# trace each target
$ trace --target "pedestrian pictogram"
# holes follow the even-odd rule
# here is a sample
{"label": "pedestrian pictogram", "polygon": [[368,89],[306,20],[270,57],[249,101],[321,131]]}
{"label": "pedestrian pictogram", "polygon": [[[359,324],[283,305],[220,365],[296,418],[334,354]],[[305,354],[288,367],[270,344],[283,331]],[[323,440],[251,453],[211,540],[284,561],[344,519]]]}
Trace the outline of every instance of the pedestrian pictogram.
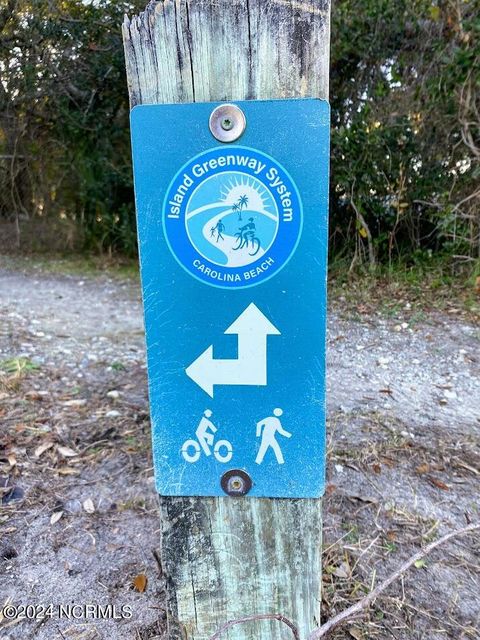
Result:
{"label": "pedestrian pictogram", "polygon": [[257,423],[257,438],[261,438],[261,444],[255,462],[259,465],[263,463],[267,451],[271,449],[276,458],[278,464],[284,464],[285,461],[280,444],[277,440],[277,435],[287,438],[291,438],[292,434],[283,428],[280,418],[283,414],[283,410],[277,407],[273,412],[274,415],[266,418]]}

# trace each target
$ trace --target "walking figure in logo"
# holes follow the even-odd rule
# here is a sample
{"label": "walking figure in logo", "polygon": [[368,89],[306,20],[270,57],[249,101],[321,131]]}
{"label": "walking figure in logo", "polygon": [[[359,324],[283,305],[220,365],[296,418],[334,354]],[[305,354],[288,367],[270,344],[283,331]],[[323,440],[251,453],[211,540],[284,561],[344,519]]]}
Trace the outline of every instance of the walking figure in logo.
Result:
{"label": "walking figure in logo", "polygon": [[289,438],[293,435],[284,429],[279,419],[283,414],[283,409],[277,408],[273,410],[274,415],[266,418],[257,423],[257,431],[256,436],[262,438],[260,448],[255,461],[258,464],[262,464],[267,451],[270,447],[275,454],[278,464],[284,464],[285,461],[279,444],[276,439],[276,434]]}
{"label": "walking figure in logo", "polygon": [[217,234],[217,244],[220,239],[224,242],[224,236],[222,235],[225,230],[225,227],[221,219],[217,223],[216,227],[211,228],[211,238],[216,230]]}

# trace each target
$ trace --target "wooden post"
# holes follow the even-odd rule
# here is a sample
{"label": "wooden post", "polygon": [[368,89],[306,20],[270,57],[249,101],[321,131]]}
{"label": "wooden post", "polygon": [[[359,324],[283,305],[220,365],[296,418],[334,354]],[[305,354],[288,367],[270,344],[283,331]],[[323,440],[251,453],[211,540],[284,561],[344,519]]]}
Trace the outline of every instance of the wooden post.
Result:
{"label": "wooden post", "polygon": [[[306,97],[328,98],[330,0],[164,0],[150,2],[144,12],[131,20],[126,17],[123,29],[131,105],[165,103],[199,102]],[[297,624],[303,637],[320,623],[322,500],[235,498],[161,498],[161,559],[168,584],[168,639],[207,640],[225,621],[252,614],[281,613]],[[259,621],[232,628],[225,636],[231,640],[279,640],[291,633],[277,621]]]}

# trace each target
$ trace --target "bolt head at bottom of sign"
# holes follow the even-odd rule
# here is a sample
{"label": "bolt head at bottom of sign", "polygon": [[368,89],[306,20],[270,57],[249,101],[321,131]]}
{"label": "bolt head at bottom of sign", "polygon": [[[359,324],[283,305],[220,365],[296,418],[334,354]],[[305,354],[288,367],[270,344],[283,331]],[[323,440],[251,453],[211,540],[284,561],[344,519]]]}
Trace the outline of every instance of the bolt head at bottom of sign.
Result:
{"label": "bolt head at bottom of sign", "polygon": [[244,496],[249,493],[253,485],[252,478],[243,470],[236,469],[226,472],[221,479],[221,486],[227,495],[234,497]]}

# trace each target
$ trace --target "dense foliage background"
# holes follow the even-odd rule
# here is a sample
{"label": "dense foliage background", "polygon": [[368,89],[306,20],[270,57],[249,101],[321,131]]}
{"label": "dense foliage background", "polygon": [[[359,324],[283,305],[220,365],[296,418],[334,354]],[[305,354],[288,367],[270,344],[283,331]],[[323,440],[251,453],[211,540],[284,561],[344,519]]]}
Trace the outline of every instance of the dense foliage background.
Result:
{"label": "dense foliage background", "polygon": [[[344,258],[352,266],[422,261],[438,253],[475,266],[480,256],[480,12],[478,0],[337,0],[333,6],[332,61],[333,150],[331,202],[331,248],[333,257]],[[124,13],[141,11],[147,0],[0,0],[0,244],[31,249],[90,249],[134,254],[136,250],[128,119],[128,105],[120,27]]]}

